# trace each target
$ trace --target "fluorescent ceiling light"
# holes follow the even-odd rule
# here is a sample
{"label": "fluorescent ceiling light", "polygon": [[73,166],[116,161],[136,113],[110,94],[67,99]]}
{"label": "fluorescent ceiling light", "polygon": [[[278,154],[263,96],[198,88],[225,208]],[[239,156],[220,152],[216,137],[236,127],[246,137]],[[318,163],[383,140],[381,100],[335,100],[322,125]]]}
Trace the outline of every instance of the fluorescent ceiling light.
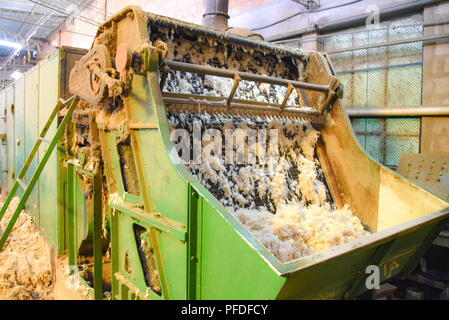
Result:
{"label": "fluorescent ceiling light", "polygon": [[10,47],[20,50],[24,47],[19,43],[5,40],[0,40],[0,46],[5,46]]}
{"label": "fluorescent ceiling light", "polygon": [[9,76],[15,80],[19,79],[22,75],[22,73],[17,70],[15,71]]}

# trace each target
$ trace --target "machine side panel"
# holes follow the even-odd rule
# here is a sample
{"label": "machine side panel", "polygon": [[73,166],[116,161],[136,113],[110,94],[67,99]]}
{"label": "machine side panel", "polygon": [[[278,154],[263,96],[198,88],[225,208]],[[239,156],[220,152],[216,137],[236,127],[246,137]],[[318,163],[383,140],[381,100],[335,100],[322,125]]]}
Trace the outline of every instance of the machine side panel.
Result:
{"label": "machine side panel", "polygon": [[0,134],[1,140],[0,138],[1,143],[0,148],[0,187],[1,193],[6,188],[7,170],[7,146],[5,138],[6,138],[6,90],[2,90],[0,93],[0,107],[1,105],[0,112]]}
{"label": "machine side panel", "polygon": [[[24,75],[25,81],[25,126],[25,159],[30,153],[37,140],[38,134],[39,91],[39,90],[39,66],[34,68],[29,72]],[[39,199],[38,195],[39,191],[39,181],[36,186],[32,191],[27,202],[27,209],[34,218],[36,222],[39,226]],[[33,174],[36,170],[38,165],[38,156],[35,156],[31,162],[26,173],[26,183],[29,183]],[[40,147],[38,154],[42,154],[42,150]]]}
{"label": "machine side panel", "polygon": [[14,119],[14,86],[9,86],[6,90],[7,94],[6,107],[6,130],[7,156],[7,179],[6,190],[10,190],[12,186],[14,181],[15,154],[15,150]]}
{"label": "machine side panel", "polygon": [[[425,215],[430,212],[434,212],[448,207],[448,203],[436,197],[427,191],[411,183],[400,176],[381,167],[380,178],[379,209],[378,230],[382,230],[411,220]],[[411,196],[421,200],[418,201],[411,201]]]}
{"label": "machine side panel", "polygon": [[[57,197],[57,159],[56,152],[53,152],[41,174],[39,181],[40,224],[41,229],[47,237],[55,246],[59,248],[58,233]],[[53,108],[58,101],[59,65],[59,51],[40,65],[39,84],[39,132],[43,128],[47,121]],[[57,121],[55,120],[48,131],[46,136],[48,140],[56,133]],[[45,142],[41,144],[39,155],[40,162],[49,145]]]}
{"label": "machine side panel", "polygon": [[207,201],[203,199],[201,229],[201,294],[199,299],[274,299],[286,280],[285,277],[280,277],[261,256],[259,252],[252,247],[242,238],[225,218]]}
{"label": "machine side panel", "polygon": [[326,128],[322,132],[322,136],[324,143],[324,149],[328,155],[330,164],[333,169],[340,193],[344,203],[348,204],[350,207],[361,220],[363,224],[369,226],[371,232],[376,232],[378,221],[379,177],[379,165],[363,151],[355,138],[349,126],[347,117],[337,101],[328,115]]}
{"label": "machine side panel", "polygon": [[[23,76],[22,78],[17,81],[14,86],[15,88],[14,103],[15,107],[14,116],[14,120],[15,140],[11,142],[15,144],[15,173],[14,178],[18,175],[24,163],[25,159],[25,80]],[[23,194],[23,190],[20,187],[17,192],[17,196],[21,196]]]}

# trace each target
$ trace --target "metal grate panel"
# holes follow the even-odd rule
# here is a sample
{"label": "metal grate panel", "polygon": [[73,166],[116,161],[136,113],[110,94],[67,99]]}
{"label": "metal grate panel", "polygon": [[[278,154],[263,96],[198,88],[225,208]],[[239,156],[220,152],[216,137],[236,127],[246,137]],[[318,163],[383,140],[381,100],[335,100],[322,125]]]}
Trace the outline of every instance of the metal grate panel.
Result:
{"label": "metal grate panel", "polygon": [[420,149],[420,118],[355,118],[351,121],[356,135],[363,148],[376,160],[388,166],[395,167],[398,165],[402,153],[418,153]]}

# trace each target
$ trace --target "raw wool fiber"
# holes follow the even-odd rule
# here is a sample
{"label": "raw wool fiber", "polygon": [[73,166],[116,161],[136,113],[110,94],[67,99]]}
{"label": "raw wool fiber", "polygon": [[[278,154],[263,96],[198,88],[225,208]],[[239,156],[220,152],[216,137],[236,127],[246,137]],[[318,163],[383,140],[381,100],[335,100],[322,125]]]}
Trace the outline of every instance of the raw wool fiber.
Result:
{"label": "raw wool fiber", "polygon": [[[178,129],[186,129],[192,138],[193,123],[200,123],[203,137],[206,130],[216,128],[229,129],[233,130],[240,129],[244,132],[249,129],[268,129],[265,141],[259,141],[255,143],[266,147],[266,152],[261,154],[254,154],[255,159],[254,163],[227,163],[223,160],[226,155],[226,138],[222,131],[222,150],[221,155],[204,155],[200,163],[190,162],[186,164],[191,173],[226,207],[230,207],[236,210],[240,208],[263,210],[275,213],[279,205],[289,202],[298,202],[302,200],[320,205],[331,201],[326,185],[324,176],[314,152],[314,146],[318,138],[319,132],[307,121],[280,120],[243,117],[236,118],[224,115],[192,114],[188,113],[175,113],[167,115],[171,130]],[[278,150],[270,145],[269,130],[274,129],[278,134]],[[234,155],[242,151],[239,144],[234,144],[233,149]],[[248,156],[248,144],[243,152]],[[203,139],[203,150],[208,146]],[[295,179],[295,171],[299,177]]]}
{"label": "raw wool fiber", "polygon": [[[266,248],[282,262],[288,262],[359,238],[367,234],[358,218],[353,214],[348,206],[338,210],[334,207],[325,179],[315,152],[319,132],[307,121],[298,121],[225,116],[221,115],[194,114],[188,113],[171,113],[167,115],[171,130],[182,128],[187,130],[192,138],[192,124],[200,121],[202,132],[210,128],[235,129],[256,129],[261,128],[278,129],[278,153],[267,147],[270,156],[265,163],[258,161],[253,164],[226,164],[224,160],[224,149],[221,156],[212,155],[202,159],[200,163],[185,163],[189,170]],[[237,145],[233,149],[237,153]],[[225,140],[222,135],[223,146]]]}
{"label": "raw wool fiber", "polygon": [[287,262],[340,245],[341,244],[354,240],[368,234],[364,229],[358,218],[354,216],[348,206],[338,210],[332,210],[329,205],[319,206],[314,204],[306,207],[298,203],[291,203],[280,207],[274,215],[267,211],[259,210],[238,209],[237,211],[230,210],[243,225],[274,255],[282,262]]}
{"label": "raw wool fiber", "polygon": [[[167,75],[166,83],[163,89],[164,92],[190,94],[195,94],[218,97],[225,97],[229,96],[234,82],[232,79],[208,75],[202,76],[195,73],[176,71],[170,71]],[[264,83],[258,83],[250,81],[242,80],[237,88],[234,97],[238,99],[250,100],[275,104],[281,104],[283,101],[287,92],[287,87]],[[287,102],[287,105],[295,106],[299,106],[299,99],[297,91],[293,90]]]}
{"label": "raw wool fiber", "polygon": [[[53,299],[53,286],[52,249],[40,232],[38,228],[33,222],[30,215],[22,210],[0,254],[0,300],[36,300]],[[12,200],[2,220],[1,227],[4,230],[20,200],[16,196]]]}
{"label": "raw wool fiber", "polygon": [[89,289],[81,282],[81,278],[86,275],[85,274],[87,267],[81,263],[80,265],[81,269],[80,271],[77,265],[75,270],[69,267],[68,257],[69,256],[66,255],[58,257],[58,264],[62,271],[64,275],[67,279],[65,285],[71,290],[80,294],[80,296],[87,300],[93,299],[89,294]]}

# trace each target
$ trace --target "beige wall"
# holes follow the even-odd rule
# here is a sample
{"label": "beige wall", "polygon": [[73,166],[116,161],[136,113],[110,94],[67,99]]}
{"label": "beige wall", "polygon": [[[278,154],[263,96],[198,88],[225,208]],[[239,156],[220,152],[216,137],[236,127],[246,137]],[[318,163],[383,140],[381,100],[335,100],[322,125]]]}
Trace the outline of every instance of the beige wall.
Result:
{"label": "beige wall", "polygon": [[[429,105],[449,106],[449,43],[424,44],[423,55],[423,84],[422,105]],[[422,123],[421,144],[421,153],[449,154],[449,117],[423,117]],[[440,5],[429,7],[424,10],[424,22],[435,21],[445,21],[449,20],[449,1]],[[446,25],[425,27],[424,34],[426,36],[436,35],[444,33],[449,33],[449,24]]]}

